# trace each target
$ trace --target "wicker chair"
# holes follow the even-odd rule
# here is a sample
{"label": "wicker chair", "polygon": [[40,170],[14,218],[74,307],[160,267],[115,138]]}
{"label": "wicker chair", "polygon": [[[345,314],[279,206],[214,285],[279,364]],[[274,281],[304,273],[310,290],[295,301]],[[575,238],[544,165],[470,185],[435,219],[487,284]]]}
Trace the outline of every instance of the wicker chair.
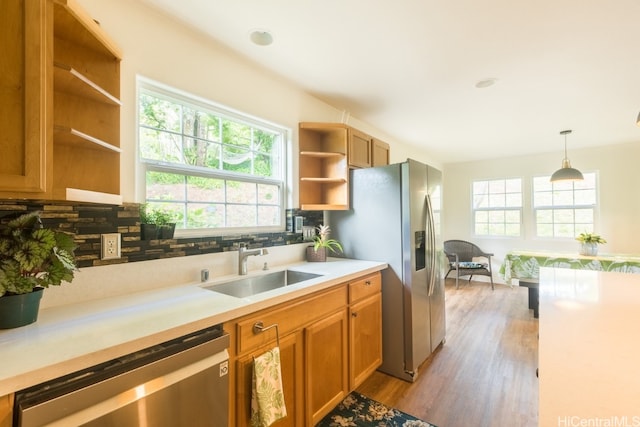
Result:
{"label": "wicker chair", "polygon": [[[449,261],[449,269],[445,277],[446,278],[452,270],[456,272],[456,289],[459,289],[459,277],[464,276],[469,276],[469,282],[474,275],[480,275],[489,276],[491,281],[492,291],[494,287],[492,275],[491,260],[492,253],[487,253],[483,251],[476,245],[470,242],[459,240],[449,240],[444,242],[444,252]],[[488,262],[484,263],[474,262],[474,258],[484,257]]]}

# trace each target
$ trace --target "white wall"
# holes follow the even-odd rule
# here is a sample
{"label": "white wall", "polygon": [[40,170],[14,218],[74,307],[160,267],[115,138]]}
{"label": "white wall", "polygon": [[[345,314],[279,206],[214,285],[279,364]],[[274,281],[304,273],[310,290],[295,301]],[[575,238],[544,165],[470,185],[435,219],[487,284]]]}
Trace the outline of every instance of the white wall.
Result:
{"label": "white wall", "polygon": [[[572,239],[544,239],[535,237],[535,220],[532,209],[532,177],[551,174],[560,167],[563,153],[559,152],[523,157],[505,158],[463,163],[446,164],[444,170],[444,216],[443,233],[445,239],[460,239],[473,241],[484,250],[495,254],[494,267],[499,268],[507,252],[512,249],[578,252],[578,242]],[[640,171],[637,166],[640,155],[640,143],[627,144],[578,150],[569,149],[569,156],[573,167],[585,172],[597,172],[599,179],[599,209],[595,230],[609,242],[599,248],[602,253],[640,253]],[[523,236],[519,238],[482,238],[474,236],[471,209],[471,182],[476,180],[508,177],[519,177],[523,179]],[[500,278],[495,273],[493,279]]]}

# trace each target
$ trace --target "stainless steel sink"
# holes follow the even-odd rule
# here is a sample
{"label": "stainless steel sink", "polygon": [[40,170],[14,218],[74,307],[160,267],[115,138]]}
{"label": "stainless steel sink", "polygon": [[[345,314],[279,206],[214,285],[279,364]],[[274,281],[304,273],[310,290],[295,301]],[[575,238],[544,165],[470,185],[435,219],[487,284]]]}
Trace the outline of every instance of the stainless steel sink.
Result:
{"label": "stainless steel sink", "polygon": [[209,290],[222,293],[233,297],[244,298],[275,289],[312,279],[322,275],[289,270],[284,270],[259,276],[249,277],[239,279],[209,286],[205,286],[202,288]]}

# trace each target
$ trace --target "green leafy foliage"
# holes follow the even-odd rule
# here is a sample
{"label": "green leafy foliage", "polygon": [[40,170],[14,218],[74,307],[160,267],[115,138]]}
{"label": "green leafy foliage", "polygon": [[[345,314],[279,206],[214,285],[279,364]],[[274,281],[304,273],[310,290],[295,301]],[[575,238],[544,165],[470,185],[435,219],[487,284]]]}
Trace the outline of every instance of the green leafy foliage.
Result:
{"label": "green leafy foliage", "polygon": [[50,229],[43,228],[38,211],[21,216],[0,226],[0,297],[6,293],[15,294],[22,294],[31,292],[34,288],[39,287],[59,286],[64,281],[69,282],[73,279],[76,268],[74,256],[75,244],[72,237],[68,234]]}
{"label": "green leafy foliage", "polygon": [[274,151],[277,147],[279,135],[215,113],[192,108],[177,100],[169,100],[152,93],[142,92],[139,98],[139,119],[141,127],[141,157],[144,159],[197,167],[209,170],[223,170],[251,176],[274,177]]}
{"label": "green leafy foliage", "polygon": [[154,224],[160,226],[167,225],[172,223],[176,223],[176,219],[174,218],[174,214],[166,210],[152,207],[147,204],[142,204],[140,208],[140,217],[141,223],[148,224]]}
{"label": "green leafy foliage", "polygon": [[322,247],[326,248],[332,252],[343,252],[343,249],[341,245],[337,240],[333,239],[329,239],[330,230],[329,226],[321,225],[317,227],[318,234],[314,238],[314,250],[316,251]]}
{"label": "green leafy foliage", "polygon": [[578,237],[576,237],[576,240],[582,243],[590,243],[603,244],[607,243],[606,240],[599,235],[592,233],[582,232],[584,233],[580,233]]}

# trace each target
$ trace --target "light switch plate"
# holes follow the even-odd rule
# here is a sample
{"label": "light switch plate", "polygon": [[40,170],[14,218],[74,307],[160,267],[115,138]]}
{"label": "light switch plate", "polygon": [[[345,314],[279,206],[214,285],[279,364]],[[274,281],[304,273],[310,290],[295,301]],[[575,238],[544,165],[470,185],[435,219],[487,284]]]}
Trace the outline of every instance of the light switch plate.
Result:
{"label": "light switch plate", "polygon": [[109,233],[107,234],[101,234],[101,260],[117,259],[121,257],[121,233]]}

